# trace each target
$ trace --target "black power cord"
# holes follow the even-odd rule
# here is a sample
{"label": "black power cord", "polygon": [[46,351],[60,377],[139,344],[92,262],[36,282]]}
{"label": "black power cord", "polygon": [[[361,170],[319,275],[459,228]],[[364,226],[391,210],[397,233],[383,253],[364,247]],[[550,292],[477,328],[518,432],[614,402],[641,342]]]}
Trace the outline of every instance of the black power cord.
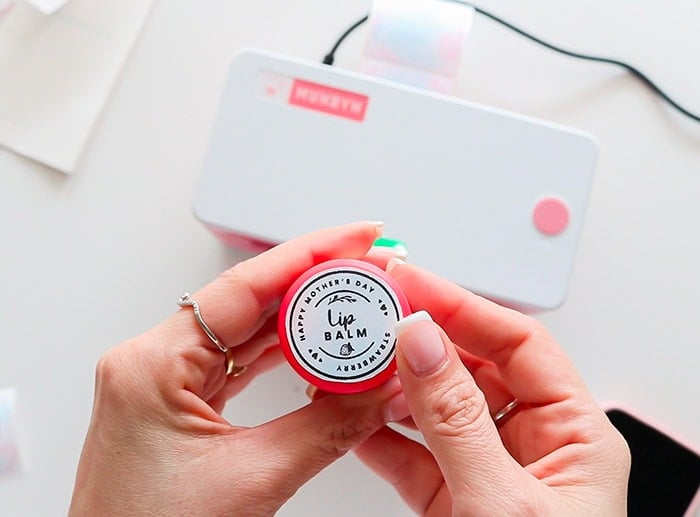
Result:
{"label": "black power cord", "polygon": [[[645,74],[635,67],[619,60],[576,52],[565,49],[545,41],[493,14],[468,2],[459,0],[446,0],[471,7],[478,13],[536,43],[561,54],[579,59],[615,65],[624,69],[640,80],[656,94],[671,106],[692,120],[700,123],[700,116],[691,112],[676,102],[658,86]],[[368,14],[359,19],[342,34],[322,61],[325,65],[333,65],[338,48],[349,35],[370,19]]]}
{"label": "black power cord", "polygon": [[341,35],[333,46],[329,53],[323,58],[322,63],[328,65],[333,65],[335,58],[335,54],[340,46],[349,35],[355,30],[366,22],[367,22],[369,18],[369,14],[367,14],[352,25]]}

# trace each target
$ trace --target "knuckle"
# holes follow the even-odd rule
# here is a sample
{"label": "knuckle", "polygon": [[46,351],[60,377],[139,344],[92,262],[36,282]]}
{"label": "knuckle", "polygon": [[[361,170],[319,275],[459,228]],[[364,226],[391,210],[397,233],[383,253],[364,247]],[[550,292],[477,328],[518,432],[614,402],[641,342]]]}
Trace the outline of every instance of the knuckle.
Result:
{"label": "knuckle", "polygon": [[549,329],[541,322],[531,316],[524,315],[524,319],[525,323],[524,328],[526,329],[527,337],[531,339],[536,338],[550,338],[551,336]]}
{"label": "knuckle", "polygon": [[253,283],[251,280],[249,272],[249,264],[251,259],[245,261],[239,262],[224,272],[222,276],[229,282],[235,286],[247,291],[253,291]]}
{"label": "knuckle", "polygon": [[220,279],[223,283],[222,287],[227,290],[236,289],[231,292],[235,292],[240,289],[246,292],[250,287],[246,270],[246,261],[237,263],[222,273]]}
{"label": "knuckle", "polygon": [[237,293],[237,295],[245,298],[256,303],[256,310],[262,311],[268,300],[261,300],[256,289],[256,284],[251,276],[250,269],[250,261],[255,259],[250,259],[236,264],[227,270],[221,275],[220,279],[226,293]]}
{"label": "knuckle", "polygon": [[628,443],[620,432],[614,429],[613,439],[614,445],[614,450],[616,451],[616,455],[620,464],[621,470],[626,476],[629,472],[631,467],[631,451]]}
{"label": "knuckle", "polygon": [[487,411],[487,404],[484,396],[475,383],[460,379],[436,392],[432,406],[433,426],[438,433],[448,436],[458,436],[464,434],[466,430],[471,429],[481,424],[484,415]]}
{"label": "knuckle", "polygon": [[119,367],[117,366],[118,360],[116,356],[117,354],[113,348],[101,356],[96,366],[95,377],[96,386],[101,387],[112,383],[119,372]]}
{"label": "knuckle", "polygon": [[631,465],[631,453],[629,445],[624,437],[600,409],[596,407],[598,413],[599,419],[590,421],[598,423],[598,425],[591,423],[591,431],[589,434],[591,441],[601,444],[600,450],[605,456],[608,462],[614,461],[619,469],[624,472],[629,472]]}
{"label": "knuckle", "polygon": [[138,393],[133,372],[134,368],[132,353],[128,347],[128,343],[108,350],[98,361],[95,372],[95,380],[96,398],[107,399],[114,403],[129,404]]}
{"label": "knuckle", "polygon": [[[515,514],[525,517],[536,517],[548,514],[549,513],[544,505],[529,492],[526,492],[516,497],[513,506],[513,510],[518,513]],[[512,512],[511,515],[515,515]]]}
{"label": "knuckle", "polygon": [[354,447],[358,445],[371,435],[377,429],[378,425],[373,419],[367,418],[348,418],[331,427],[328,436],[328,452],[331,457],[341,457]]}

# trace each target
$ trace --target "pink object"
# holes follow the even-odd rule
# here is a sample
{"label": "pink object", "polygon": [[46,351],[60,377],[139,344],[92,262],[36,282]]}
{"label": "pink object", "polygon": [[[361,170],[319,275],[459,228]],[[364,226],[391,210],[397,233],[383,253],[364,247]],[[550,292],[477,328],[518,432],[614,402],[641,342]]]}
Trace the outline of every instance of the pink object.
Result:
{"label": "pink object", "polygon": [[15,426],[16,416],[15,402],[16,400],[16,393],[14,389],[4,389],[0,391],[0,478],[15,473],[19,470],[20,466],[19,448],[17,438],[17,431]]}
{"label": "pink object", "polygon": [[232,247],[241,249],[253,253],[261,253],[273,247],[278,244],[272,242],[248,235],[222,229],[212,225],[207,225],[207,228],[226,245]]}
{"label": "pink object", "polygon": [[278,333],[282,350],[291,367],[306,381],[327,392],[343,394],[357,393],[378,387],[394,375],[396,364],[394,355],[396,344],[394,325],[411,312],[407,298],[395,280],[380,268],[364,261],[351,259],[336,259],[318,264],[305,272],[295,280],[282,300],[278,320]]}
{"label": "pink object", "polygon": [[0,18],[1,18],[8,14],[12,9],[15,5],[15,0],[10,0],[6,2],[4,2],[0,1]]}
{"label": "pink object", "polygon": [[367,96],[311,82],[295,79],[290,93],[289,104],[357,121],[364,121],[369,100]]}
{"label": "pink object", "polygon": [[555,236],[561,234],[567,227],[569,222],[570,216],[569,210],[565,202],[558,198],[554,197],[547,197],[537,202],[533,214],[533,221],[536,228],[543,234],[549,236]]}

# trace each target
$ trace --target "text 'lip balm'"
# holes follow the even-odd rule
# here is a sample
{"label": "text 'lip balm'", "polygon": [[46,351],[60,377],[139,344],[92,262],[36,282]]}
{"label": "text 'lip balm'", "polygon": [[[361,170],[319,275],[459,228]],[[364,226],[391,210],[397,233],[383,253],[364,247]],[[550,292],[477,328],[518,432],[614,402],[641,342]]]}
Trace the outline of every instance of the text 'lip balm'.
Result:
{"label": "text 'lip balm'", "polygon": [[327,392],[345,394],[356,393],[372,389],[384,383],[392,376],[396,369],[395,358],[396,338],[393,326],[411,312],[407,299],[398,284],[383,270],[364,261],[351,259],[337,259],[322,263],[308,270],[294,282],[284,297],[279,311],[278,330],[281,346],[288,362],[300,376],[313,385]]}

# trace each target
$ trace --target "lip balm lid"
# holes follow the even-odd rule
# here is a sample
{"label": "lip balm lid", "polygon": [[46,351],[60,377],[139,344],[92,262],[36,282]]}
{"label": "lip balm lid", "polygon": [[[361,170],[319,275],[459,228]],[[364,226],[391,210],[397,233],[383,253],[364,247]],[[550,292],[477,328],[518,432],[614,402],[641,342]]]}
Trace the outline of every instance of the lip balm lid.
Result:
{"label": "lip balm lid", "polygon": [[394,331],[395,323],[411,312],[406,296],[393,278],[380,268],[364,261],[351,259],[335,259],[316,265],[297,278],[283,298],[279,312],[278,332],[282,349],[288,362],[299,375],[310,383],[327,392],[346,394],[362,392],[380,386],[394,374],[396,368],[395,357],[396,337]]}

